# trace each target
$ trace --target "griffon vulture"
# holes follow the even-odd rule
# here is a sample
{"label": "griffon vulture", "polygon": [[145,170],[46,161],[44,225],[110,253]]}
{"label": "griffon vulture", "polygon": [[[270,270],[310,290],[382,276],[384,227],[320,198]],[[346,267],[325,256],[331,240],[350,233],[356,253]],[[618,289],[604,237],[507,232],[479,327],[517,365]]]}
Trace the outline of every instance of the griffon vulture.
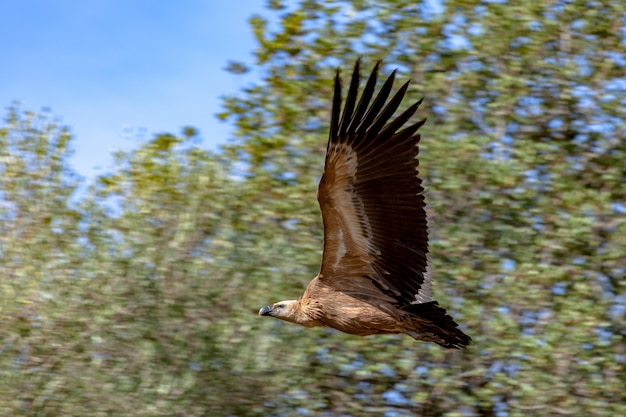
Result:
{"label": "griffon vulture", "polygon": [[299,299],[282,301],[261,308],[259,314],[298,324],[306,327],[327,326],[349,334],[363,336],[375,334],[406,334],[418,340],[434,342],[446,348],[462,348],[471,343],[471,338],[458,329],[458,325],[436,301],[431,301],[431,273],[428,252],[428,233],[423,190],[417,170],[420,135],[415,132],[425,123],[425,119],[400,130],[418,110],[421,100],[387,124],[398,108],[408,87],[407,81],[386,105],[395,76],[395,70],[384,84],[371,105],[380,63],[376,65],[357,104],[360,75],[360,63],[356,62],[344,109],[340,115],[342,96],[339,70],[336,75],[329,137],[323,174],[318,187],[317,196],[323,217],[324,235],[323,257],[319,273],[310,283]]}

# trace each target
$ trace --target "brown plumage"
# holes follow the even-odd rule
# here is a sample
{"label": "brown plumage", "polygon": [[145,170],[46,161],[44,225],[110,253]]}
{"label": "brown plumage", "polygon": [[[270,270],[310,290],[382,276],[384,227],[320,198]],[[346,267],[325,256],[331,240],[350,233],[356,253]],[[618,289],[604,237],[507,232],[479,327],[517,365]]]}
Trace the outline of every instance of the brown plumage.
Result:
{"label": "brown plumage", "polygon": [[425,119],[399,130],[415,113],[421,102],[417,102],[392,121],[387,123],[397,109],[408,87],[407,81],[385,106],[391,91],[395,72],[386,81],[371,105],[380,63],[376,65],[357,104],[360,63],[356,62],[345,106],[340,118],[341,85],[338,71],[336,76],[330,132],[324,171],[317,193],[324,223],[324,249],[320,272],[310,283],[300,299],[282,301],[262,308],[258,313],[309,327],[326,326],[351,334],[362,336],[376,334],[406,334],[418,340],[431,341],[447,348],[461,348],[471,343],[471,338],[463,333],[454,321],[436,301],[431,301],[431,274],[428,256],[428,233],[423,190],[417,170],[420,135],[415,134]]}

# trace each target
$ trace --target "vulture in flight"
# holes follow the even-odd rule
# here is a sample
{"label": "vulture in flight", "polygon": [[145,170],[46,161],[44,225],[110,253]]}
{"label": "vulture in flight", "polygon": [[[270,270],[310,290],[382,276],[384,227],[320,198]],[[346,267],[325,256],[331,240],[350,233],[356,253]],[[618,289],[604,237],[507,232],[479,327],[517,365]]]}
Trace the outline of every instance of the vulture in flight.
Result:
{"label": "vulture in flight", "polygon": [[323,217],[324,239],[321,269],[299,299],[282,301],[261,308],[259,314],[298,324],[306,327],[327,326],[349,334],[363,336],[377,334],[406,334],[417,340],[433,342],[447,348],[463,348],[471,343],[471,338],[462,332],[456,323],[436,301],[431,301],[431,273],[428,252],[428,233],[423,190],[417,169],[420,135],[415,133],[425,123],[425,119],[402,129],[419,107],[421,99],[387,124],[398,108],[408,87],[407,81],[388,102],[395,75],[394,70],[373,100],[380,61],[375,67],[359,99],[360,64],[357,60],[353,73],[345,105],[341,113],[342,94],[339,70],[336,75],[329,137],[323,174],[318,187],[317,196]]}

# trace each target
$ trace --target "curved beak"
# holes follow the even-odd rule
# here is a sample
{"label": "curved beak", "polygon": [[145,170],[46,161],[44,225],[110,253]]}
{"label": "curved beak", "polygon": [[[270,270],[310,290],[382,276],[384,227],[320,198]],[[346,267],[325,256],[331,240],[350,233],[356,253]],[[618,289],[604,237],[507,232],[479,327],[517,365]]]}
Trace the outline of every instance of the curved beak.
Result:
{"label": "curved beak", "polygon": [[262,307],[259,311],[259,315],[262,316],[267,316],[271,314],[272,310],[272,306],[270,305]]}

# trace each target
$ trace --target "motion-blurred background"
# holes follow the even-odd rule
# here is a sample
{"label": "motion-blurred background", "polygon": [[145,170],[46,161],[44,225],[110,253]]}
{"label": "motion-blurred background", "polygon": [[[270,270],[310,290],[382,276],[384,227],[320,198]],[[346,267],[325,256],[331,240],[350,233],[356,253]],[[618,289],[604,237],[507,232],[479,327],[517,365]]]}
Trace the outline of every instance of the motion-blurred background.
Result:
{"label": "motion-blurred background", "polygon": [[[322,0],[274,1],[233,3],[221,11],[196,1],[177,7],[145,2],[129,11],[123,2],[86,11],[83,3],[59,2],[64,22],[36,7],[13,14],[2,34],[0,153],[0,416],[500,416],[626,416],[626,3],[619,1]],[[383,75],[398,67],[400,79],[413,79],[407,103],[424,96],[420,175],[425,179],[436,296],[475,341],[467,351],[450,351],[400,336],[358,338],[323,329],[308,329],[256,317],[259,307],[278,298],[297,297],[319,268],[323,230],[314,191],[322,170],[335,68],[342,67],[345,83],[358,56],[367,72],[376,60],[384,59]],[[73,48],[70,62],[56,61],[54,47],[17,50],[30,26],[45,45],[49,37],[85,45]],[[119,17],[136,32],[114,37]],[[75,61],[81,70],[67,79],[49,75],[75,70]],[[101,103],[93,113],[82,111],[92,103]],[[95,88],[94,78],[109,87]],[[101,40],[109,30],[113,41]]]}

